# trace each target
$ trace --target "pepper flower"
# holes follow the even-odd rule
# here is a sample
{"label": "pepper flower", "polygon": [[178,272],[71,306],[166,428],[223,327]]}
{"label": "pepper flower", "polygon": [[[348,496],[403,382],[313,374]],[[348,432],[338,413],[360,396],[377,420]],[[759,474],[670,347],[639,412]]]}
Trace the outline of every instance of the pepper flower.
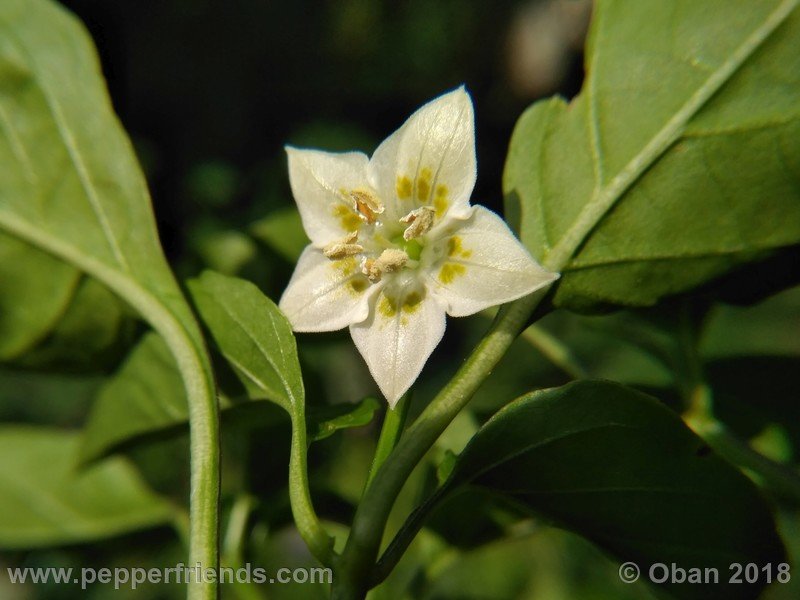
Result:
{"label": "pepper flower", "polygon": [[485,308],[518,299],[554,281],[559,275],[544,270],[531,257],[499,216],[482,206],[470,206],[470,198],[476,179],[476,160],[472,101],[463,87],[440,96],[419,109],[369,157],[359,152],[336,153],[287,147],[290,185],[311,244],[305,248],[279,304],[297,332],[324,332],[349,327],[354,342],[391,408],[414,382],[445,332],[445,314],[455,317],[469,316]]}

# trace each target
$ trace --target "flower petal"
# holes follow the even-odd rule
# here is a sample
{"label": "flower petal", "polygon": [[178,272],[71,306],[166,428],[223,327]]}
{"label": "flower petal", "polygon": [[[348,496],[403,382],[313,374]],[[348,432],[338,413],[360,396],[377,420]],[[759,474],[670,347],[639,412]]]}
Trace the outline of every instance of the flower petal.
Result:
{"label": "flower petal", "polygon": [[286,315],[295,331],[308,332],[334,331],[364,320],[369,316],[369,299],[377,290],[361,272],[356,257],[349,257],[333,261],[325,257],[321,250],[309,245],[303,251],[290,281],[279,302],[280,308]]}
{"label": "flower petal", "polygon": [[321,246],[339,239],[360,227],[362,222],[353,208],[353,202],[349,194],[353,191],[369,191],[364,189],[368,184],[368,158],[361,152],[333,153],[315,150],[300,149],[287,146],[289,175],[292,192],[298,207],[306,233],[315,245]]}
{"label": "flower petal", "polygon": [[445,330],[445,311],[436,298],[429,294],[424,296],[418,294],[404,297],[402,302],[392,301],[382,290],[375,302],[369,318],[365,322],[350,326],[351,337],[365,360],[373,377],[392,408],[417,378],[430,355],[441,340]]}
{"label": "flower petal", "polygon": [[394,133],[385,140],[374,153],[370,162],[371,181],[386,205],[387,218],[397,219],[422,206],[433,206],[439,219],[449,212],[458,215],[467,212],[477,173],[475,146],[474,117],[472,102],[466,90],[462,87],[437,98],[420,108]]}
{"label": "flower petal", "polygon": [[455,317],[471,315],[483,309],[517,299],[547,285],[558,278],[558,274],[547,271],[538,265],[499,216],[482,206],[474,206],[472,215],[465,221],[453,220],[440,230],[438,243],[431,244],[431,248],[424,257],[429,287],[447,305],[447,313]]}

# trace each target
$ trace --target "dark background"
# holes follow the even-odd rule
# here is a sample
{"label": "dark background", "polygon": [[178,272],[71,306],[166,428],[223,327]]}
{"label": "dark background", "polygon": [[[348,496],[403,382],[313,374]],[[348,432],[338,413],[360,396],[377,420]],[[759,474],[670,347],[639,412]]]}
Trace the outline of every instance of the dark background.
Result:
{"label": "dark background", "polygon": [[[423,102],[464,83],[476,106],[479,177],[473,200],[501,211],[501,172],[508,142],[516,118],[533,99],[556,92],[572,96],[580,87],[582,38],[588,14],[587,2],[510,2],[423,1],[377,2],[366,0],[272,2],[264,0],[150,0],[71,0],[62,2],[86,24],[97,46],[114,105],[136,146],[150,183],[163,244],[172,264],[181,276],[192,275],[209,261],[203,258],[204,237],[228,229],[245,232],[250,223],[291,202],[282,147],[288,143],[331,150],[361,150],[369,153]],[[263,283],[272,297],[280,293],[292,265],[282,265],[274,275],[257,255],[243,260],[234,270]]]}

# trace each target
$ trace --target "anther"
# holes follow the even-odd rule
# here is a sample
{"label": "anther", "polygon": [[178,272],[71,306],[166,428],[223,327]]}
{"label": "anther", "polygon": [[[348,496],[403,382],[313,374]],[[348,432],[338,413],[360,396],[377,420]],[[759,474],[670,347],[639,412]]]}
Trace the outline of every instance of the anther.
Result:
{"label": "anther", "polygon": [[383,274],[397,271],[403,268],[408,261],[409,257],[404,251],[397,249],[385,249],[377,259],[365,259],[362,265],[362,273],[367,276],[372,283],[376,283],[381,280]]}
{"label": "anther", "polygon": [[369,224],[375,223],[377,219],[376,216],[384,212],[384,207],[382,203],[369,192],[361,191],[351,191],[350,196],[353,201],[353,205],[355,210],[361,218]]}
{"label": "anther", "polygon": [[323,254],[328,258],[332,260],[336,260],[356,255],[364,251],[364,247],[356,243],[358,236],[358,231],[353,231],[344,238],[326,245],[323,249]]}
{"label": "anther", "polygon": [[402,237],[407,241],[422,236],[430,230],[434,221],[435,211],[432,207],[424,206],[411,211],[407,215],[400,219],[401,223],[410,225],[405,230]]}

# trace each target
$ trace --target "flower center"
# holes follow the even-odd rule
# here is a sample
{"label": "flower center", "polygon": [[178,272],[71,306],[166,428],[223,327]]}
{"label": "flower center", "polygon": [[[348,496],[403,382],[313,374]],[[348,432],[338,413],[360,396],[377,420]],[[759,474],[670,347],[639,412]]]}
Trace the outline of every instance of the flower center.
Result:
{"label": "flower center", "polygon": [[322,250],[324,255],[332,261],[337,261],[353,257],[360,258],[360,272],[372,283],[378,283],[385,275],[418,268],[425,243],[425,236],[432,229],[436,215],[434,207],[424,206],[412,210],[398,221],[398,225],[402,227],[402,233],[397,233],[398,227],[380,221],[379,217],[385,213],[385,208],[380,200],[373,192],[361,189],[343,193],[345,198],[352,202],[352,208],[362,222],[360,227],[343,238],[327,244]]}

